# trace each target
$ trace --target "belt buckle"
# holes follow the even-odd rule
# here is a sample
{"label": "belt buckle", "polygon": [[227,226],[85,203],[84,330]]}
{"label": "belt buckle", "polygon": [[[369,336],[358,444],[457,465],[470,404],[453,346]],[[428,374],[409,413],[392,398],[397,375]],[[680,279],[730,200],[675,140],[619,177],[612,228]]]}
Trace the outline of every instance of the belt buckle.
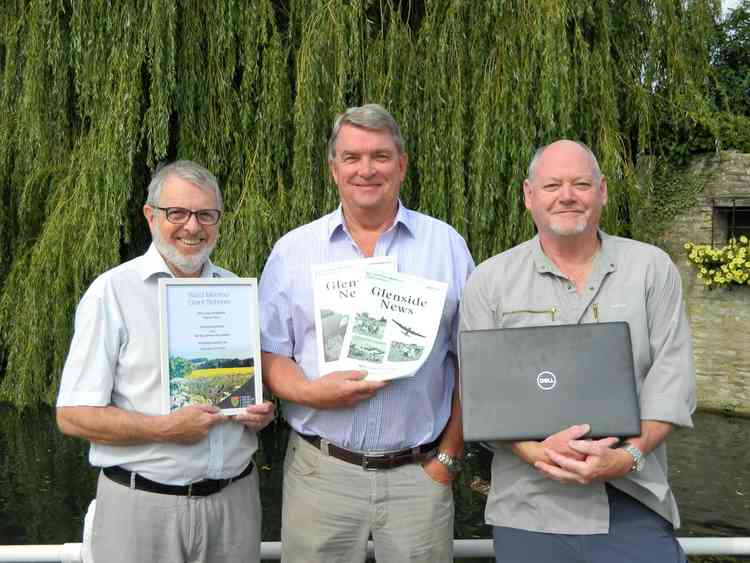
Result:
{"label": "belt buckle", "polygon": [[371,462],[375,463],[389,458],[390,454],[375,454],[371,455],[363,455],[361,467],[366,471],[377,471],[381,469],[377,467],[372,467],[368,464]]}

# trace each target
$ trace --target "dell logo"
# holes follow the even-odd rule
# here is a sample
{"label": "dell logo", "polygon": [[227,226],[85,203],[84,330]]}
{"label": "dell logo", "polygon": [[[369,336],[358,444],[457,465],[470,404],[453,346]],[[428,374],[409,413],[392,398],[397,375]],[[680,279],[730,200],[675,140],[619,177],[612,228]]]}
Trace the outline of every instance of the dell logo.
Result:
{"label": "dell logo", "polygon": [[553,389],[556,385],[557,381],[556,376],[552,372],[546,371],[542,371],[537,376],[537,384],[540,389],[545,390],[549,390]]}

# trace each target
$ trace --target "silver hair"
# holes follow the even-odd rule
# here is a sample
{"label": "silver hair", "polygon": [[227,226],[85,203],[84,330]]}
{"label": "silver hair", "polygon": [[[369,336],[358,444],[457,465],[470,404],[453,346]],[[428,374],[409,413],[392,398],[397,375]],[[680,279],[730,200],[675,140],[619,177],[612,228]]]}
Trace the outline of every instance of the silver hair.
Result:
{"label": "silver hair", "polygon": [[328,143],[328,161],[333,161],[336,155],[335,144],[342,127],[348,124],[356,127],[378,131],[388,131],[391,135],[399,154],[404,154],[404,142],[398,125],[392,115],[385,108],[378,104],[367,104],[362,106],[349,108],[343,113],[336,117]]}
{"label": "silver hair", "polygon": [[153,207],[159,207],[161,191],[167,179],[174,176],[191,183],[200,189],[207,192],[213,193],[218,210],[223,210],[223,204],[220,190],[218,182],[214,175],[202,166],[192,161],[186,160],[179,160],[164,166],[157,170],[150,182],[148,188],[147,204]]}
{"label": "silver hair", "polygon": [[[588,146],[581,142],[573,140],[568,141],[575,143],[577,145],[587,153],[591,160],[591,166],[594,178],[594,180],[598,182],[601,178],[602,174],[596,157]],[[527,180],[531,181],[534,176],[538,162],[544,152],[552,143],[539,147],[535,152],[528,167],[527,176]],[[568,140],[569,139],[559,139],[558,141]]]}

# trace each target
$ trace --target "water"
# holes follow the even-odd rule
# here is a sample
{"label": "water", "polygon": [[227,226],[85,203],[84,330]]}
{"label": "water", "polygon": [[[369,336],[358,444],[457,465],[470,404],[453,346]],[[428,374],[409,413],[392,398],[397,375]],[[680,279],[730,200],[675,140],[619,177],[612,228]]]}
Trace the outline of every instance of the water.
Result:
{"label": "water", "polygon": [[[87,447],[84,442],[62,436],[57,430],[51,410],[20,414],[13,409],[0,407],[0,544],[57,544],[80,541],[83,515],[95,491],[96,472],[87,463]],[[701,413],[695,417],[696,431],[676,430],[669,439],[670,479],[679,503],[683,520],[679,536],[750,536],[750,468],[747,451],[750,440],[750,419],[730,418],[715,414]],[[280,524],[281,463],[287,431],[284,425],[278,424],[261,432],[261,447],[257,459],[261,477],[261,493],[264,510],[262,538],[269,541],[278,541]],[[483,522],[484,497],[471,486],[472,480],[489,478],[489,454],[480,448],[470,448],[467,453],[467,463],[455,486],[457,538],[489,538],[490,530]]]}

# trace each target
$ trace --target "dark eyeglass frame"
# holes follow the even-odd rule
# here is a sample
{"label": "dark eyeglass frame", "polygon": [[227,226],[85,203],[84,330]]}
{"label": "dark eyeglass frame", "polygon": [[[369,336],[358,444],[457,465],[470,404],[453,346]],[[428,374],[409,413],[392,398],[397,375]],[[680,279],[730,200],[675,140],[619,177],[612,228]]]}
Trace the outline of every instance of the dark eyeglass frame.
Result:
{"label": "dark eyeglass frame", "polygon": [[[175,207],[167,207],[151,206],[155,209],[163,211],[168,222],[175,224],[182,225],[188,223],[194,214],[199,224],[206,226],[212,226],[218,223],[222,215],[222,211],[217,209],[200,209],[194,211],[186,208],[174,206]],[[185,219],[181,221],[174,220],[173,216],[176,213],[186,213],[187,215]],[[201,214],[205,214],[208,213],[212,216],[201,218]],[[215,219],[212,217],[215,213]]]}

